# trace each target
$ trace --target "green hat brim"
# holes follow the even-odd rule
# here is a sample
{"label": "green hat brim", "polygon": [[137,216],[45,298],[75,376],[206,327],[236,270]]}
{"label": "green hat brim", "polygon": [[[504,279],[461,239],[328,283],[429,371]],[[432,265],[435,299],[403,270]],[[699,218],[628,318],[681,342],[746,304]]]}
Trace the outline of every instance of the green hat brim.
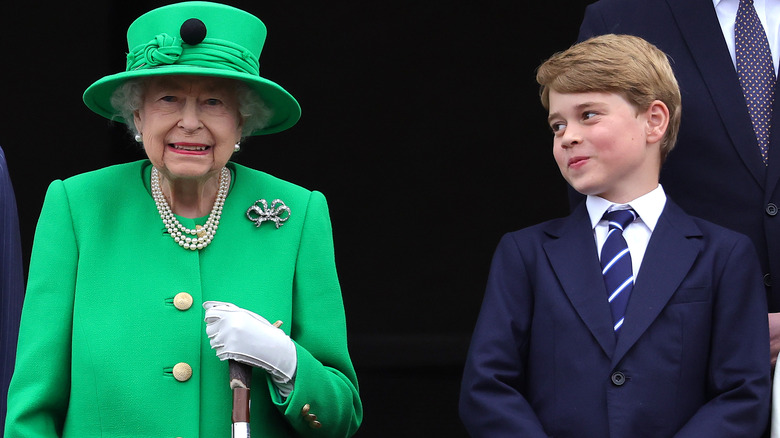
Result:
{"label": "green hat brim", "polygon": [[260,135],[276,133],[291,128],[300,118],[302,109],[294,97],[283,88],[274,82],[259,76],[235,71],[184,65],[168,65],[154,68],[123,72],[101,78],[86,89],[83,95],[83,100],[87,107],[96,113],[109,119],[127,123],[111,105],[111,97],[115,90],[125,82],[131,79],[162,76],[183,75],[191,75],[235,79],[243,82],[256,92],[271,111],[271,116],[266,126],[262,129],[254,131],[248,135]]}

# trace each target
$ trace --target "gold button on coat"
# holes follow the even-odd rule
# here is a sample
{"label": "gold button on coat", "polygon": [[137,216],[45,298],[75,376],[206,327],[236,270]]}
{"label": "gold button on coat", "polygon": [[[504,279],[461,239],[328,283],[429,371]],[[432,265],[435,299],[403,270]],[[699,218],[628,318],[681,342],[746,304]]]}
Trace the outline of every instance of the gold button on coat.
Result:
{"label": "gold button on coat", "polygon": [[190,365],[186,363],[177,363],[173,368],[172,372],[174,377],[177,381],[184,382],[188,380],[192,377],[193,371]]}
{"label": "gold button on coat", "polygon": [[193,303],[193,297],[188,293],[184,292],[180,292],[175,296],[173,301],[174,305],[177,309],[182,311],[190,309]]}

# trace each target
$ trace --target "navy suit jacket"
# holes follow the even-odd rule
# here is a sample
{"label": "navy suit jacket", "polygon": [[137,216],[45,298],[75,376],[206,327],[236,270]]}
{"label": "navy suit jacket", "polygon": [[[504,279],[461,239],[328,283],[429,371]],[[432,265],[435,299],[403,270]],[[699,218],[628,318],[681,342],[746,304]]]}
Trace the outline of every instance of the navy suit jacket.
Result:
{"label": "navy suit jacket", "polygon": [[21,310],[24,292],[24,284],[20,237],[16,201],[3,150],[0,147],[0,380],[0,426],[0,432],[3,428],[6,412],[7,392],[10,379],[13,371]]}
{"label": "navy suit jacket", "polygon": [[486,292],[465,365],[460,398],[460,416],[472,437],[573,437],[582,438],[633,437],[727,437],[744,438],[759,437],[767,424],[770,397],[768,331],[764,293],[755,250],[747,237],[686,214],[669,199],[651,237],[629,301],[620,335],[616,339],[592,230],[584,202],[568,216],[505,235],[495,252]]}
{"label": "navy suit jacket", "polygon": [[667,194],[689,214],[706,219],[740,232],[751,238],[758,252],[768,293],[769,312],[780,312],[780,292],[771,292],[771,276],[780,281],[780,189],[780,89],[776,86],[768,166],[763,164],[744,98],[711,0],[602,0],[588,6],[580,31],[580,40],[596,35],[608,33],[632,34],[645,38],[668,54],[680,86],[682,97],[682,120],[676,148],[671,153],[662,170],[661,181]]}

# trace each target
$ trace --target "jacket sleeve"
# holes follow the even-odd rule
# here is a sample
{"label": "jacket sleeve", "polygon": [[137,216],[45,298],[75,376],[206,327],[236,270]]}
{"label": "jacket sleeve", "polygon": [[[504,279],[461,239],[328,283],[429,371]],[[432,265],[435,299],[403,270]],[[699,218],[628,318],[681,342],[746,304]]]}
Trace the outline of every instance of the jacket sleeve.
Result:
{"label": "jacket sleeve", "polygon": [[766,299],[756,252],[746,237],[740,236],[724,265],[714,297],[715,302],[712,313],[712,330],[709,365],[708,388],[709,401],[703,405],[675,436],[679,438],[688,437],[735,437],[762,436],[769,417],[770,389],[770,367],[769,336]]}
{"label": "jacket sleeve", "polygon": [[580,42],[589,38],[609,33],[607,25],[601,12],[600,5],[598,4],[593,4],[586,7],[584,18],[580,26],[579,33],[577,41]]}
{"label": "jacket sleeve", "polygon": [[[297,432],[302,436],[348,437],[354,434],[362,420],[362,404],[359,396],[356,374],[350,359],[347,347],[345,314],[336,269],[331,226],[326,200],[322,194],[316,191],[311,194],[306,213],[294,276],[291,337],[296,345],[298,362],[293,393],[284,401],[277,400],[277,405]],[[306,403],[322,425],[320,429],[314,429],[301,417],[301,410]]]}
{"label": "jacket sleeve", "polygon": [[14,438],[56,437],[61,436],[67,410],[70,388],[71,333],[76,269],[78,258],[77,246],[66,193],[62,181],[53,181],[48,190],[37,226],[33,246],[27,288],[22,315],[15,371],[9,390],[5,437]]}
{"label": "jacket sleeve", "polygon": [[533,314],[533,296],[531,283],[522,260],[522,254],[510,235],[505,235],[498,247],[492,261],[487,287],[467,357],[461,387],[459,408],[461,419],[472,437],[498,438],[505,437],[547,437],[537,416],[524,395],[527,366],[529,335]]}
{"label": "jacket sleeve", "polygon": [[24,293],[24,278],[17,206],[14,192],[2,148],[0,148],[0,240],[0,306],[0,430],[2,430],[6,411],[7,389],[13,370],[21,309]]}

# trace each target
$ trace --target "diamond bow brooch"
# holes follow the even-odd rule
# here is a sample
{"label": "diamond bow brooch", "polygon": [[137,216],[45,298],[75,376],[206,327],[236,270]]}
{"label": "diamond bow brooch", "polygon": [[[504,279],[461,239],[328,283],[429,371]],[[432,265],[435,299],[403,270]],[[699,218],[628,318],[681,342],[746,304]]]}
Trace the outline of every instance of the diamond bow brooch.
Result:
{"label": "diamond bow brooch", "polygon": [[272,200],[270,207],[265,199],[259,199],[247,210],[246,215],[249,220],[255,223],[258,228],[264,221],[271,221],[275,223],[277,229],[281,227],[289,218],[291,214],[290,208],[286,206],[284,202],[279,199]]}

